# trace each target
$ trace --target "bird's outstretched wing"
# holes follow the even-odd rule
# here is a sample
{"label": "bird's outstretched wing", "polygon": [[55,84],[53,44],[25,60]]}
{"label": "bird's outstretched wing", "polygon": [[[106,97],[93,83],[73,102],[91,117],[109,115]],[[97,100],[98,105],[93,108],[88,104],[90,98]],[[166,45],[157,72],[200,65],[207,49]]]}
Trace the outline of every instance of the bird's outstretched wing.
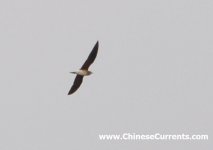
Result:
{"label": "bird's outstretched wing", "polygon": [[76,75],[76,77],[72,86],[68,94],[69,95],[73,94],[80,86],[83,80],[83,76],[79,75]]}
{"label": "bird's outstretched wing", "polygon": [[97,55],[99,43],[97,40],[97,42],[89,55],[87,59],[81,68],[83,70],[88,70],[89,66],[93,63]]}

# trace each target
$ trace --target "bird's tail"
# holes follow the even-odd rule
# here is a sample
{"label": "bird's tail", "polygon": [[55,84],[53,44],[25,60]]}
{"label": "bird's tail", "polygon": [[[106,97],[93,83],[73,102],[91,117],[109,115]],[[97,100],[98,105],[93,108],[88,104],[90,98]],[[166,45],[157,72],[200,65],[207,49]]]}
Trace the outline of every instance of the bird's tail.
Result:
{"label": "bird's tail", "polygon": [[69,72],[75,74],[77,73],[75,72]]}

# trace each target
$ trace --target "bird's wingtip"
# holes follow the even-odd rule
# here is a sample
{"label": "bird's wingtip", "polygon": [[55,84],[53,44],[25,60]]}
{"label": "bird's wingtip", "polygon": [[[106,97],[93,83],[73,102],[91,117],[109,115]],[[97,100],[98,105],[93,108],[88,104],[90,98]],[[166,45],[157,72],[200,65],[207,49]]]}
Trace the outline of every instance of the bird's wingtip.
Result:
{"label": "bird's wingtip", "polygon": [[70,92],[66,95],[70,95],[74,93],[73,92]]}
{"label": "bird's wingtip", "polygon": [[97,41],[94,47],[99,47],[99,41]]}

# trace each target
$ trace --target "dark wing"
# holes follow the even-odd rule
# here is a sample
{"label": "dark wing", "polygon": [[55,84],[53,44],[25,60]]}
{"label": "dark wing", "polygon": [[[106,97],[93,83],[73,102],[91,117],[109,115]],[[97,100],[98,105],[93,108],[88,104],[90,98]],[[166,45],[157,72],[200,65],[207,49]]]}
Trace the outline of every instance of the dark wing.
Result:
{"label": "dark wing", "polygon": [[89,55],[87,59],[81,68],[83,70],[88,70],[89,66],[93,63],[97,55],[99,43],[97,40],[97,42]]}
{"label": "dark wing", "polygon": [[69,95],[73,94],[80,86],[83,80],[83,76],[79,75],[76,75],[76,77],[72,86],[68,94]]}

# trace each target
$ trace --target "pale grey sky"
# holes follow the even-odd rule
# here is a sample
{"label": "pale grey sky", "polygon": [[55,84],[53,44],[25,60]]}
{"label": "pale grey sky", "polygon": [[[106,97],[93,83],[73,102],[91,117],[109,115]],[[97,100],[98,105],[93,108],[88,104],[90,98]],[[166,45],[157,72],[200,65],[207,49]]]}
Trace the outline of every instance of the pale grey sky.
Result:
{"label": "pale grey sky", "polygon": [[[120,149],[124,150],[135,149],[161,149],[168,150],[191,149],[195,150],[206,149],[211,149],[213,146],[211,138],[213,134],[212,126],[213,74],[212,68],[213,64],[213,1],[207,0],[124,0],[109,0],[105,1],[95,0],[18,0],[0,0],[0,65],[1,69],[0,88],[0,150],[68,150],[72,149],[79,150],[99,150]],[[125,132],[144,134],[160,133],[165,134],[208,134],[210,139],[206,141],[102,141],[98,140],[98,134],[119,134]],[[79,69],[89,54],[98,39],[100,43],[99,52],[95,62],[90,68],[94,73],[90,77],[86,77],[80,89],[71,96],[67,95],[75,77],[68,72]]]}

